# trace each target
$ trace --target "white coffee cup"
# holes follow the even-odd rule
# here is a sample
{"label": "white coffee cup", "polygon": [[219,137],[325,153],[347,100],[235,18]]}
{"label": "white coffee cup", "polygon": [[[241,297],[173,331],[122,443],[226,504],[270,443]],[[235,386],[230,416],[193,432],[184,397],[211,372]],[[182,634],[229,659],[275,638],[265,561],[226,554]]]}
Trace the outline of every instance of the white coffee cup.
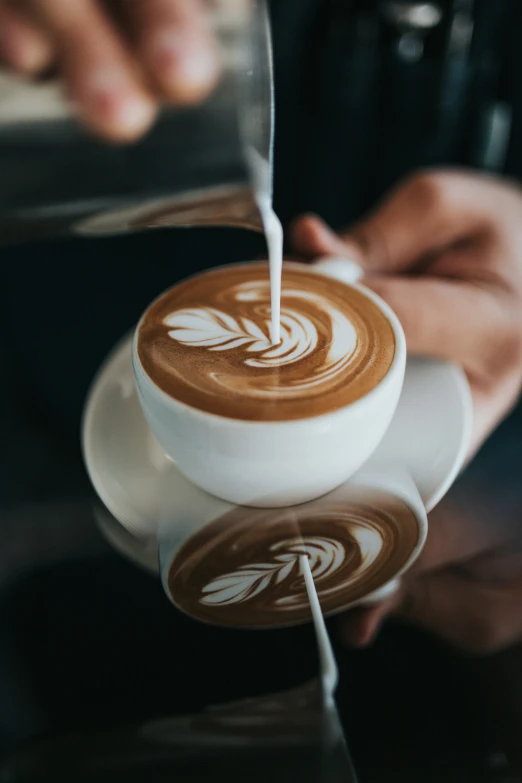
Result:
{"label": "white coffee cup", "polygon": [[[260,510],[246,507],[238,507],[202,492],[172,469],[165,475],[161,490],[157,533],[159,570],[162,583],[168,597],[176,606],[176,598],[171,593],[169,587],[169,574],[173,561],[191,539],[196,536],[210,537],[204,547],[208,557],[212,557],[212,526],[217,523],[215,536],[218,541],[221,532],[230,524],[234,530],[239,520],[242,529],[251,529],[256,525],[270,525],[291,516],[295,519],[296,533],[298,538],[300,525],[311,515],[327,514],[329,509],[341,509],[353,500],[355,491],[363,490],[368,501],[375,497],[375,508],[379,509],[380,499],[384,496],[398,499],[413,512],[417,527],[417,539],[398,569],[374,590],[361,596],[356,600],[346,602],[332,613],[342,612],[357,606],[369,606],[387,599],[399,588],[399,577],[412,566],[422,550],[427,537],[428,525],[426,510],[417,488],[407,470],[400,466],[381,463],[371,459],[367,465],[341,486],[324,496],[293,508]],[[255,560],[269,563],[272,556],[268,542],[265,554],[256,549]],[[222,623],[218,609],[214,621],[218,624]],[[321,598],[321,581],[317,580],[316,587]],[[286,624],[276,621],[273,626]],[[242,567],[249,568],[247,560]],[[248,600],[243,606],[248,610]]]}
{"label": "white coffee cup", "polygon": [[[138,325],[133,344],[133,367],[138,394],[145,418],[166,455],[171,458],[180,472],[201,489],[231,503],[259,507],[287,506],[306,502],[329,492],[344,482],[363,465],[379,445],[393,417],[402,388],[406,359],[406,345],[403,330],[393,311],[374,293],[359,283],[354,287],[375,303],[384,314],[392,327],[395,339],[395,354],[388,372],[382,381],[363,397],[337,410],[315,417],[291,421],[261,422],[237,420],[205,412],[174,399],[159,388],[145,372],[138,356],[137,343]],[[335,271],[340,265],[333,264],[318,272],[338,279],[347,286],[345,276]]]}

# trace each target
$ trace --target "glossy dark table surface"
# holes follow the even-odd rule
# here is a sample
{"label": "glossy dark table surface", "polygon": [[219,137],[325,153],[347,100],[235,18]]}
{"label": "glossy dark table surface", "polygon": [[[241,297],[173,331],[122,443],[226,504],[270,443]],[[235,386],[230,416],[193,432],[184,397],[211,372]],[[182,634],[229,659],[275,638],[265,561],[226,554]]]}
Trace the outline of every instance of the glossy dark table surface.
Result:
{"label": "glossy dark table surface", "polygon": [[[63,754],[63,735],[98,732],[108,735],[115,730],[163,717],[197,712],[206,706],[300,686],[318,674],[314,638],[310,627],[264,632],[244,632],[209,628],[177,613],[163,594],[159,582],[124,561],[109,549],[95,527],[88,500],[19,508],[3,515],[0,643],[1,740],[6,754],[28,738],[45,736],[56,754]],[[489,659],[467,659],[422,633],[394,625],[386,626],[376,644],[367,651],[352,652],[337,643],[335,622],[330,623],[342,676],[337,701],[359,781],[514,781],[521,756],[518,752],[522,726],[522,650],[515,649]],[[305,760],[303,748],[286,758],[273,748],[262,753],[264,764],[269,756],[280,772]],[[260,775],[259,761],[248,751],[241,765],[246,771],[250,762]],[[24,745],[23,757],[31,757]]]}
{"label": "glossy dark table surface", "polygon": [[[31,764],[50,757],[63,760],[68,752],[84,754],[87,747],[120,748],[131,741],[135,728],[159,719],[197,713],[207,706],[298,688],[318,675],[314,634],[310,626],[260,632],[210,628],[178,613],[168,602],[158,580],[127,562],[109,547],[96,527],[92,512],[94,498],[84,475],[72,482],[72,468],[47,457],[45,449],[31,447],[30,428],[10,445],[39,466],[49,491],[39,499],[24,500],[23,479],[17,489],[17,499],[0,507],[0,747],[4,761],[0,768],[0,783],[46,779],[31,776]],[[335,617],[329,623],[341,674],[336,701],[359,781],[436,781],[513,783],[522,780],[522,647],[486,658],[465,657],[420,631],[392,624],[385,626],[375,644],[365,651],[350,651],[340,643]],[[453,501],[490,518],[510,513],[517,522],[520,508],[519,470],[522,442],[519,410],[498,431],[452,490]],[[264,748],[244,746],[235,754],[246,780],[325,780],[308,757],[314,746],[293,745]],[[147,781],[162,780],[179,767],[180,757],[162,757],[163,770],[147,771]],[[210,780],[185,755],[182,780]],[[219,748],[221,763],[211,757],[209,767],[217,780],[219,763],[230,764],[226,742]],[[117,781],[120,758],[114,751],[112,780]],[[128,763],[123,776],[127,781],[141,779],[130,775]]]}

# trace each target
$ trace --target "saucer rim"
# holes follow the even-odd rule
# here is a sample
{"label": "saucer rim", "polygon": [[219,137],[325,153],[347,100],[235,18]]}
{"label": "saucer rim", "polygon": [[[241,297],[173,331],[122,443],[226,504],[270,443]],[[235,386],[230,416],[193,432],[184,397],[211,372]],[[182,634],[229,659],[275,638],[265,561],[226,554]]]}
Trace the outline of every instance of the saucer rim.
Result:
{"label": "saucer rim", "polygon": [[[132,378],[132,347],[133,331],[126,333],[114,346],[100,366],[93,378],[87,393],[81,421],[81,447],[85,468],[96,495],[96,499],[113,518],[114,526],[105,519],[103,515],[95,514],[95,521],[102,534],[121,554],[151,572],[152,564],[148,559],[145,552],[137,551],[141,548],[149,550],[156,536],[154,533],[140,529],[131,521],[130,517],[113,499],[110,494],[93,457],[96,427],[93,426],[111,371],[113,374],[115,365],[128,361]],[[463,467],[470,445],[473,420],[473,409],[471,391],[464,371],[457,365],[422,357],[408,357],[406,365],[406,374],[412,371],[410,363],[437,366],[444,369],[452,378],[462,410],[462,423],[459,444],[443,480],[429,496],[423,498],[427,514],[438,504],[452,485]],[[115,528],[110,532],[106,530],[107,526]],[[160,573],[156,563],[155,573]],[[134,384],[131,393],[135,394]]]}

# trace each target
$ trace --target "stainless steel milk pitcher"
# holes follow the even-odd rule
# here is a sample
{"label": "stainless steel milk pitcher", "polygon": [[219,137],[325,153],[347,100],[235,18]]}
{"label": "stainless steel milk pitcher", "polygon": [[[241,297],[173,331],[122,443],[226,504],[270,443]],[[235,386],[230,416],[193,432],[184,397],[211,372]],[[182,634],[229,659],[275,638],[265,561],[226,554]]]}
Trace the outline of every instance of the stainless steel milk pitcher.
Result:
{"label": "stainless steel milk pitcher", "polygon": [[153,130],[137,144],[114,146],[95,139],[78,127],[71,109],[62,94],[59,82],[30,82],[0,69],[0,242],[16,242],[63,234],[98,235],[122,233],[161,226],[232,225],[261,229],[255,189],[271,187],[268,181],[261,182],[252,167],[252,153],[265,159],[269,172],[272,138],[272,72],[269,25],[265,0],[209,0],[210,20],[222,53],[222,76],[214,92],[201,104],[188,108],[165,107]]}

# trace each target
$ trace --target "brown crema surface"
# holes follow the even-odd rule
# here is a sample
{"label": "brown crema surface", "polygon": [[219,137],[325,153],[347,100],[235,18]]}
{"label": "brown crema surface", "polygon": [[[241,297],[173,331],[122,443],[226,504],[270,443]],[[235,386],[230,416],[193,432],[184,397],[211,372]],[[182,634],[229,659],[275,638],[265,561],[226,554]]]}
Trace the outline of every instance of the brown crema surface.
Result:
{"label": "brown crema surface", "polygon": [[404,502],[385,492],[354,489],[344,501],[323,499],[291,509],[236,509],[205,527],[185,543],[174,558],[168,576],[168,588],[173,601],[181,610],[195,618],[216,625],[257,628],[283,626],[310,621],[311,612],[303,576],[300,569],[299,556],[305,553],[308,557],[323,614],[340,612],[391,581],[406,564],[418,544],[419,530],[415,514]]}
{"label": "brown crema surface", "polygon": [[395,337],[390,323],[375,303],[359,291],[300,264],[285,263],[283,269],[281,308],[281,343],[276,347],[271,344],[269,271],[267,262],[216,269],[190,278],[161,295],[147,310],[138,327],[137,350],[143,369],[156,385],[170,396],[194,408],[233,419],[260,421],[276,421],[302,419],[328,413],[360,399],[382,381],[391,366],[395,351]]}

